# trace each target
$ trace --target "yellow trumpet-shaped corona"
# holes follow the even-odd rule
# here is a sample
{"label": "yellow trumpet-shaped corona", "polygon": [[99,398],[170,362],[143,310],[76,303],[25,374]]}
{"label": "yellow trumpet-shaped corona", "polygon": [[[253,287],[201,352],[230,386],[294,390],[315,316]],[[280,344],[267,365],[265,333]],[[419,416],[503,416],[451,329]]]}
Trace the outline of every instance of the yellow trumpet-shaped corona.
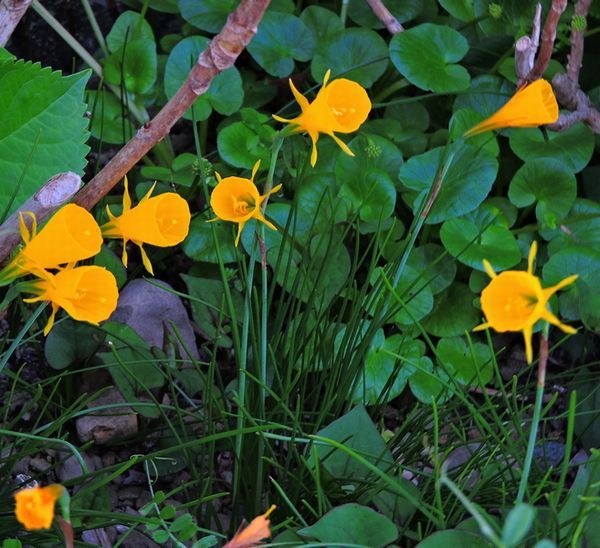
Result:
{"label": "yellow trumpet-shaped corona", "polygon": [[315,166],[318,154],[316,145],[321,133],[331,136],[344,152],[351,156],[355,156],[345,143],[335,135],[335,132],[346,134],[356,131],[365,122],[371,109],[371,102],[365,89],[356,82],[345,78],[335,79],[329,83],[331,71],[328,70],[324,78],[323,85],[314,100],[310,102],[298,91],[290,78],[289,82],[291,89],[302,111],[300,115],[292,119],[288,119],[273,115],[275,119],[281,122],[297,125],[297,132],[306,132],[312,141],[311,166]]}
{"label": "yellow trumpet-shaped corona", "polygon": [[240,528],[233,538],[223,547],[225,548],[251,548],[261,545],[261,541],[271,536],[269,515],[276,509],[276,505],[272,505],[267,512],[255,518],[244,528]]}
{"label": "yellow trumpet-shaped corona", "polygon": [[266,224],[269,228],[276,230],[275,226],[264,217],[261,208],[262,203],[268,195],[279,191],[282,185],[275,186],[268,194],[260,195],[254,182],[254,178],[260,165],[260,160],[253,167],[251,179],[233,176],[222,178],[217,172],[216,176],[218,183],[211,193],[210,204],[217,217],[210,221],[215,221],[219,219],[237,223],[238,230],[234,245],[238,245],[245,223],[254,218]]}
{"label": "yellow trumpet-shaped corona", "polygon": [[102,237],[100,229],[93,216],[86,209],[74,204],[67,204],[54,215],[38,233],[35,216],[31,213],[27,214],[32,218],[32,227],[30,231],[27,227],[24,215],[20,215],[20,228],[24,246],[4,270],[0,274],[0,282],[6,282],[29,273],[44,277],[44,270],[56,268],[60,265],[72,263],[89,258],[99,253],[102,243]]}
{"label": "yellow trumpet-shaped corona", "polygon": [[532,343],[532,334],[535,323],[540,320],[544,320],[558,327],[566,333],[576,333],[575,329],[561,322],[548,308],[548,302],[552,295],[562,288],[574,282],[578,276],[573,274],[552,287],[544,289],[538,277],[534,276],[533,269],[537,246],[535,241],[530,250],[527,271],[506,271],[496,274],[488,261],[484,261],[485,270],[491,278],[491,282],[483,290],[481,296],[481,305],[486,319],[485,323],[475,328],[475,330],[482,330],[490,327],[499,332],[516,331],[522,331],[524,336],[527,360],[530,364],[533,358]]}
{"label": "yellow trumpet-shaped corona", "polygon": [[514,127],[535,127],[556,122],[559,115],[559,108],[551,84],[543,79],[539,79],[519,89],[507,103],[491,116],[468,130],[464,135],[468,137],[491,130]]}
{"label": "yellow trumpet-shaped corona", "polygon": [[23,300],[27,302],[50,301],[52,308],[51,315],[44,330],[46,336],[52,328],[57,311],[62,308],[75,320],[88,322],[96,325],[100,322],[108,319],[117,306],[118,296],[118,290],[115,277],[111,272],[102,267],[96,266],[84,266],[60,270],[57,274],[23,284],[23,290],[37,295]]}
{"label": "yellow trumpet-shaped corona", "polygon": [[104,237],[123,239],[122,262],[127,267],[128,259],[126,245],[130,240],[140,248],[143,263],[147,271],[153,275],[152,265],[143,247],[146,244],[162,247],[168,247],[176,245],[183,241],[188,234],[191,217],[188,203],[176,193],[164,193],[151,197],[154,185],[136,206],[132,208],[132,203],[129,193],[127,176],[124,181],[125,188],[123,198],[123,210],[120,216],[113,215],[109,207],[106,208],[110,220],[101,227]]}
{"label": "yellow trumpet-shaped corona", "polygon": [[43,487],[35,487],[22,489],[15,494],[15,514],[18,521],[28,530],[48,529],[51,527],[55,511],[55,504],[62,494],[64,490],[63,486],[56,484]]}

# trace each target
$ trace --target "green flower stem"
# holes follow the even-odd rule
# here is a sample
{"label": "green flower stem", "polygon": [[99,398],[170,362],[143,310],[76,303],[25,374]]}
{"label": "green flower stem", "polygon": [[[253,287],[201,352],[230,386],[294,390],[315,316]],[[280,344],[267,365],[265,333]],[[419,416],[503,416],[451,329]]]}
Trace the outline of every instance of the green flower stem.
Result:
{"label": "green flower stem", "polygon": [[347,15],[348,8],[350,0],[342,0],[342,3],[340,13],[340,18],[341,20],[343,25],[345,26]]}
{"label": "green flower stem", "polygon": [[108,56],[109,52],[107,47],[106,42],[98,24],[97,20],[89,3],[89,0],[81,0],[82,4],[87,16],[95,36],[103,53]]}
{"label": "green flower stem", "polygon": [[[46,10],[38,0],[33,0],[31,6],[49,26],[59,34],[62,38],[100,78],[104,78],[102,68],[92,55],[77,41],[51,13]],[[150,118],[145,110],[141,110],[131,101],[128,106],[131,113],[139,123],[144,123]],[[106,85],[116,97],[121,98],[121,93],[118,87],[110,85]]]}
{"label": "green flower stem", "polygon": [[545,384],[546,369],[548,358],[548,334],[549,326],[546,322],[540,337],[540,343],[538,363],[538,369],[536,393],[536,397],[534,405],[534,410],[524,465],[516,500],[516,504],[523,502],[526,489],[531,468],[541,414],[543,397]]}

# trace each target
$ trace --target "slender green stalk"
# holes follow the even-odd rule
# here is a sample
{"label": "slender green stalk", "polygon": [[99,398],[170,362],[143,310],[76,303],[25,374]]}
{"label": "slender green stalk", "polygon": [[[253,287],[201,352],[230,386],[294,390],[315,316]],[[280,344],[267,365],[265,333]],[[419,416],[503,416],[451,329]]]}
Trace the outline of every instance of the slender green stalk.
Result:
{"label": "slender green stalk", "polygon": [[97,20],[89,3],[89,0],[81,0],[82,4],[87,16],[95,36],[103,53],[107,56],[109,54],[105,39],[99,26]]}
{"label": "slender green stalk", "polygon": [[46,306],[47,302],[42,302],[29,318],[21,330],[15,338],[7,350],[3,355],[0,361],[0,371],[1,373],[8,361],[14,352],[21,342],[23,338],[40,315]]}
{"label": "slender green stalk", "polygon": [[570,395],[568,415],[567,431],[565,445],[565,453],[562,465],[559,481],[555,493],[554,502],[554,506],[557,507],[564,487],[569,466],[573,444],[573,439],[575,420],[575,416],[577,400],[577,395],[576,391],[572,391]]}
{"label": "slender green stalk", "polygon": [[515,503],[517,504],[523,502],[524,497],[532,464],[537,435],[541,414],[545,382],[545,378],[548,355],[548,333],[549,325],[546,323],[540,337],[540,344],[538,364],[538,371],[536,391],[536,396],[534,406],[534,410],[523,470]]}
{"label": "slender green stalk", "polygon": [[342,3],[340,13],[340,18],[341,20],[343,25],[345,26],[347,15],[348,8],[350,0],[342,0]]}
{"label": "slender green stalk", "polygon": [[0,429],[0,435],[11,436],[11,437],[29,439],[42,442],[63,445],[71,451],[78,462],[84,474],[89,474],[90,472],[82,456],[76,448],[70,443],[65,440],[58,438],[51,438],[29,434],[10,430]]}

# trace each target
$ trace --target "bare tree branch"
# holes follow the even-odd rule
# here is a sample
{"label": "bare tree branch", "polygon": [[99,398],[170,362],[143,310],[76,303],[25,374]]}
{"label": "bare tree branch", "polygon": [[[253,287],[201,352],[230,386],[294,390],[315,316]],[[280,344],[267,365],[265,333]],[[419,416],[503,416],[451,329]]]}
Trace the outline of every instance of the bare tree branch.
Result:
{"label": "bare tree branch", "polygon": [[[567,74],[570,79],[575,82],[578,82],[579,78],[579,73],[581,68],[584,48],[584,29],[579,29],[576,24],[572,26],[570,42],[571,44],[571,51],[568,57],[567,70]],[[581,17],[585,18],[587,16],[592,0],[580,0],[575,4],[574,17]]]}
{"label": "bare tree branch", "polygon": [[541,14],[542,8],[541,3],[537,2],[536,8],[531,36],[523,36],[515,43],[515,62],[516,72],[518,79],[517,87],[521,86],[524,80],[533,68],[537,51],[539,47],[540,34],[541,30]]}
{"label": "bare tree branch", "polygon": [[89,210],[120,181],[148,151],[166,136],[172,127],[192,105],[196,98],[208,89],[214,77],[234,64],[237,58],[253,37],[270,0],[242,0],[237,9],[229,16],[226,24],[222,30],[210,43],[190,72],[186,80],[178,91],[152,120],[143,125],[136,134],[111,160],[76,196],[74,202]]}
{"label": "bare tree branch", "polygon": [[376,17],[384,24],[389,32],[393,35],[403,31],[405,29],[401,24],[387,8],[383,3],[382,0],[367,0],[367,1]]}
{"label": "bare tree branch", "polygon": [[544,27],[542,32],[541,43],[538,56],[532,69],[525,79],[530,82],[538,79],[542,76],[546,69],[552,56],[554,44],[556,38],[557,26],[561,16],[567,6],[567,0],[552,0],[552,5],[545,22]]}
{"label": "bare tree branch", "polygon": [[0,226],[0,263],[9,256],[11,252],[21,241],[19,226],[19,212],[33,212],[39,224],[50,216],[62,205],[72,199],[81,186],[81,177],[73,172],[67,172],[56,175],[52,178]]}
{"label": "bare tree branch", "polygon": [[17,25],[31,4],[32,0],[3,0],[0,4],[0,47],[5,46]]}

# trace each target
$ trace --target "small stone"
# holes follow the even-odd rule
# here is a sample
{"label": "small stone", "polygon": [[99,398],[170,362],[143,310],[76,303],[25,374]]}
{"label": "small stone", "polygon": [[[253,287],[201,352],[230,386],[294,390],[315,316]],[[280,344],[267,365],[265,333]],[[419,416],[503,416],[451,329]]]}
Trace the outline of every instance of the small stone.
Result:
{"label": "small stone", "polygon": [[45,472],[49,470],[52,466],[46,459],[40,457],[32,458],[30,464],[31,468],[39,472]]}
{"label": "small stone", "polygon": [[[58,466],[56,471],[58,479],[63,483],[79,477],[85,473],[81,466],[81,465],[77,458],[73,455],[71,455]],[[83,458],[90,472],[95,470],[92,459],[87,455],[83,453]]]}
{"label": "small stone", "polygon": [[118,495],[119,500],[132,500],[137,501],[142,493],[142,488],[139,486],[128,486],[120,489],[119,488]]}

